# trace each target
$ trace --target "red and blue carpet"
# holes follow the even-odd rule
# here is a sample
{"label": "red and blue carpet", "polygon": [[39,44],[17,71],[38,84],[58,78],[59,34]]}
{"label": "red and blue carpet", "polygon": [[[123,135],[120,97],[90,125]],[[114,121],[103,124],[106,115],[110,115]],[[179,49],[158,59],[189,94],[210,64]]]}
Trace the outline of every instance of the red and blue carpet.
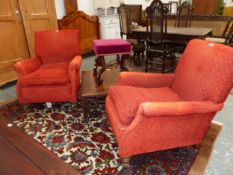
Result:
{"label": "red and blue carpet", "polygon": [[80,103],[73,104],[67,103],[60,103],[54,104],[52,109],[45,108],[45,105],[40,104],[26,105],[22,106],[16,102],[0,107],[0,113],[4,116],[8,116],[11,121],[26,133],[31,136],[37,141],[50,150],[67,163],[78,170],[83,174],[103,174],[108,175],[112,174],[133,175],[137,174],[141,175],[171,175],[176,174],[183,175],[187,174],[197,154],[194,148],[190,147],[185,147],[177,149],[166,150],[135,156],[130,161],[130,167],[126,169],[123,168],[118,153],[118,148],[104,109],[104,103],[96,103],[96,100],[92,100],[89,120],[85,123]]}

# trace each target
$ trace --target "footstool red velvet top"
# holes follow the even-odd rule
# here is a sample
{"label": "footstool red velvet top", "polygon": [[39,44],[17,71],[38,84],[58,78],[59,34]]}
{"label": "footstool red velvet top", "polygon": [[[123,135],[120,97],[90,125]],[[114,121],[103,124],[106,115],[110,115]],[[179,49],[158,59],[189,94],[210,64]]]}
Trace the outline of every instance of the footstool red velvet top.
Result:
{"label": "footstool red velvet top", "polygon": [[97,40],[93,40],[93,49],[96,55],[99,56],[109,55],[116,54],[130,54],[131,52],[131,44],[125,40],[121,39],[95,39]]}

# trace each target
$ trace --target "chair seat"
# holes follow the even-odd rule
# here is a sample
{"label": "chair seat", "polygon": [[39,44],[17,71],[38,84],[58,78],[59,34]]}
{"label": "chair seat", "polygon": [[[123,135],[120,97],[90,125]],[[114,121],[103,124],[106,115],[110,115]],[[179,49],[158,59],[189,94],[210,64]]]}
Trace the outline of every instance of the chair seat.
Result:
{"label": "chair seat", "polygon": [[22,78],[20,83],[24,86],[43,85],[59,85],[66,84],[70,82],[70,77],[69,79],[68,71],[69,63],[67,62],[59,62],[61,63],[44,64],[37,70],[34,72]]}
{"label": "chair seat", "polygon": [[94,40],[93,43],[93,49],[96,55],[98,56],[102,55],[117,54],[130,54],[131,50],[131,45],[128,41],[121,39],[100,39],[98,40]]}
{"label": "chair seat", "polygon": [[140,104],[144,102],[165,102],[180,101],[181,99],[178,95],[173,92],[169,87],[153,88],[142,88],[127,86],[111,86],[109,90],[109,95],[114,103],[119,117],[121,122],[126,125],[130,124],[133,119],[135,116],[137,111]]}

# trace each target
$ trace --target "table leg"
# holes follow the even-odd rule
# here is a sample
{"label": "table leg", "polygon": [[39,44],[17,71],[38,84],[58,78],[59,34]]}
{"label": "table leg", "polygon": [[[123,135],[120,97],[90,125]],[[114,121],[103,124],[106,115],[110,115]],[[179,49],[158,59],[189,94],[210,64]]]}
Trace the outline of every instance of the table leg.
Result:
{"label": "table leg", "polygon": [[86,97],[82,97],[81,100],[81,104],[83,109],[84,121],[86,123],[88,123],[89,111],[88,98]]}

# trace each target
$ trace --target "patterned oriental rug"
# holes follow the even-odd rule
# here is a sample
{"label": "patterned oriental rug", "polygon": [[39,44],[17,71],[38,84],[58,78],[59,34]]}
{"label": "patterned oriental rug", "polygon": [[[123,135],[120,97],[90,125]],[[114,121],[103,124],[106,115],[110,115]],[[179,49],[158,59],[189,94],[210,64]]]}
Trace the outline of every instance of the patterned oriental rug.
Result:
{"label": "patterned oriental rug", "polygon": [[60,103],[54,104],[52,109],[48,109],[44,104],[34,104],[21,106],[18,102],[13,102],[1,107],[0,108],[0,114],[4,116],[8,116],[12,123],[22,129],[26,133],[31,136],[37,141],[50,150],[64,161],[80,171],[82,174],[109,175],[113,174],[124,175],[174,175],[176,174],[183,175],[187,174],[197,154],[196,150],[192,147],[186,147],[138,155],[131,158],[129,168],[123,168],[119,157],[117,144],[106,116],[104,104],[104,99],[99,100],[95,99],[90,100],[91,106],[91,115],[86,123],[83,116],[83,112],[79,102],[75,104],[65,103]]}

